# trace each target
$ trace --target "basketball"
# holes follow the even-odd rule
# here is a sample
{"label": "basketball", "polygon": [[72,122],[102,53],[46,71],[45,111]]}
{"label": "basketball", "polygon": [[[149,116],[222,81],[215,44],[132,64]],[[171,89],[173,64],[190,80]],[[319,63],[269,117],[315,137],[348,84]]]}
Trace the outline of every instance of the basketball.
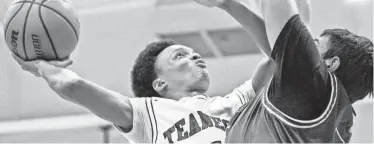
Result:
{"label": "basketball", "polygon": [[4,22],[4,38],[9,49],[14,53],[25,60],[34,60],[38,59],[47,60],[60,60],[68,58],[75,48],[78,42],[79,37],[80,27],[78,16],[76,11],[68,0],[15,0],[9,7],[5,15]]}

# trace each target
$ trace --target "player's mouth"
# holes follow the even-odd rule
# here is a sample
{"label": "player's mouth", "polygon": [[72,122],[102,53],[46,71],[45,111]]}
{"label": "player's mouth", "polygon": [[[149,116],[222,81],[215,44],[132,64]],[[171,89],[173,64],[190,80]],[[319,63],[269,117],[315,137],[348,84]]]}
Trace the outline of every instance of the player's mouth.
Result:
{"label": "player's mouth", "polygon": [[207,66],[205,62],[206,61],[201,60],[197,60],[196,63],[197,66],[202,68],[206,68]]}

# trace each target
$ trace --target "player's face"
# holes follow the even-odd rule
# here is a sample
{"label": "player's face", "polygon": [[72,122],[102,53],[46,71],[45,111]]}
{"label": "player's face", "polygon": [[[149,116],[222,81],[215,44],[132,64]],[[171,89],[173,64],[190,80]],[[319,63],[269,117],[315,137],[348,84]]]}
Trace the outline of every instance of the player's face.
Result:
{"label": "player's face", "polygon": [[197,90],[205,92],[208,88],[210,83],[207,68],[207,66],[199,54],[194,52],[193,49],[187,47],[182,45],[172,45],[167,48],[161,52],[158,56],[155,64],[159,78],[166,82],[168,90],[173,89],[174,91],[181,90]]}
{"label": "player's face", "polygon": [[325,36],[321,37],[319,37],[314,39],[314,41],[316,45],[318,50],[321,57],[323,57],[323,55],[327,52],[328,48],[328,46],[329,38]]}

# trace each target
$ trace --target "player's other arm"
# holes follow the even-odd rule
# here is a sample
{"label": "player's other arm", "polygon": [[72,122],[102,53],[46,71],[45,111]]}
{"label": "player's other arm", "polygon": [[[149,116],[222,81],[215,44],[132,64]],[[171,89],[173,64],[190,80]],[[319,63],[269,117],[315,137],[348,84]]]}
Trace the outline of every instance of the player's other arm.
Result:
{"label": "player's other arm", "polygon": [[[262,14],[261,0],[225,0],[217,6],[229,14],[241,24],[245,29],[258,46],[262,49],[264,53],[270,57],[271,50],[266,32],[263,13]],[[310,15],[311,5],[311,0],[296,0],[296,6],[297,10],[300,14],[303,21],[307,26],[310,21],[311,13]]]}
{"label": "player's other arm", "polygon": [[[248,3],[244,3],[244,1],[238,0],[226,0],[221,4],[217,6],[229,14],[240,23],[254,41],[257,45],[257,46],[261,48],[264,53],[270,57],[271,51],[266,32],[265,24],[261,14],[259,6],[260,6],[260,1],[256,0],[252,1]],[[255,13],[254,9],[250,9],[250,7],[253,8],[257,8],[257,10]]]}
{"label": "player's other arm", "polygon": [[288,20],[293,16],[300,13],[303,19],[304,23],[309,23],[310,19],[310,1],[306,0],[300,0],[298,3],[294,0],[251,0],[247,1],[237,0],[226,0],[221,4],[217,6],[219,7],[227,12],[241,24],[252,37],[265,53],[270,56],[271,48],[273,48],[274,44],[277,39],[279,34]]}
{"label": "player's other arm", "polygon": [[[266,31],[264,19],[262,11],[261,2],[260,0],[252,0],[248,1],[236,0],[226,0],[221,4],[217,6],[229,14],[241,24],[247,32],[257,45],[259,47],[260,47],[267,56],[271,57],[271,48],[268,39]],[[264,86],[269,82],[274,72],[274,64],[272,59],[266,58],[260,62],[257,66],[252,77],[252,82],[253,88],[256,93]],[[311,4],[310,6],[311,0],[297,0],[296,3],[297,9],[300,14],[302,19],[305,24],[309,24],[310,20],[310,14]]]}
{"label": "player's other arm", "polygon": [[[217,6],[229,14],[240,23],[254,41],[257,45],[257,47],[260,47],[264,53],[270,57],[271,51],[270,47],[266,33],[265,24],[261,15],[261,13],[255,13],[254,9],[250,9],[249,7],[254,8],[259,5],[259,1],[253,1],[250,3],[246,3],[242,1],[236,0],[226,0],[221,4]],[[274,64],[271,59],[265,58],[259,63],[258,63],[256,67],[252,76],[252,86],[255,93],[258,93],[262,87],[264,87],[270,80],[274,71]]]}
{"label": "player's other arm", "polygon": [[261,3],[261,7],[262,15],[264,18],[265,23],[266,31],[271,48],[274,48],[275,43],[283,28],[290,18],[295,15],[298,14],[297,3],[293,0],[262,0]]}
{"label": "player's other arm", "polygon": [[263,14],[267,34],[272,51],[272,58],[275,63],[275,71],[268,94],[269,100],[273,105],[287,115],[297,119],[307,120],[314,119],[321,115],[326,108],[330,98],[329,91],[330,85],[328,79],[328,74],[324,65],[321,65],[321,60],[316,46],[309,32],[299,15],[297,8],[297,3],[293,0],[262,0],[261,2],[262,16]]}
{"label": "player's other arm", "polygon": [[68,69],[64,68],[72,63],[65,62],[58,62],[56,61],[47,63],[47,62],[38,60],[34,61],[24,61],[16,56],[13,55],[17,62],[21,65],[23,69],[32,73],[38,77],[44,78],[49,85],[51,89],[55,91],[61,98],[85,107],[98,116],[104,119],[122,127],[127,130],[131,130],[133,123],[133,117],[132,113],[133,109],[128,97],[122,95],[89,81],[82,78],[72,71]]}

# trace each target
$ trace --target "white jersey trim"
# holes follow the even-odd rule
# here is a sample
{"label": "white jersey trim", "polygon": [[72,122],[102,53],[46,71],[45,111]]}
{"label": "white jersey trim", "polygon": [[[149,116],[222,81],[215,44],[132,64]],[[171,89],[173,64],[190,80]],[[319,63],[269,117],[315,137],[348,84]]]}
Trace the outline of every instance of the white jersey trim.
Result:
{"label": "white jersey trim", "polygon": [[345,143],[345,142],[341,136],[338,130],[337,131],[337,127],[335,130],[338,136],[341,141],[341,142]]}
{"label": "white jersey trim", "polygon": [[241,92],[240,94],[236,94],[239,99],[241,103],[242,106],[244,103],[243,101],[245,100],[242,100]]}
{"label": "white jersey trim", "polygon": [[[268,112],[275,116],[284,123],[293,127],[300,128],[311,128],[316,126],[320,124],[326,120],[334,108],[337,98],[337,81],[335,76],[330,73],[329,73],[331,81],[331,94],[329,103],[322,115],[319,116],[319,117],[312,120],[302,120],[293,118],[284,113],[278,109],[272,104],[268,98],[268,91],[269,87],[267,88],[264,96],[262,99],[262,103]],[[306,123],[306,124],[310,123],[319,122],[314,124],[305,126],[303,125],[299,125],[291,123],[290,121],[283,118],[282,116],[299,123]],[[273,111],[273,109],[283,115],[281,116],[277,114],[277,113]],[[271,108],[267,106],[269,105],[272,107]],[[264,103],[266,102],[267,104]]]}
{"label": "white jersey trim", "polygon": [[152,132],[152,143],[156,143],[157,141],[158,134],[158,130],[157,123],[154,111],[152,100],[152,98],[146,98],[145,102],[147,110],[148,115],[150,119],[151,126]]}

